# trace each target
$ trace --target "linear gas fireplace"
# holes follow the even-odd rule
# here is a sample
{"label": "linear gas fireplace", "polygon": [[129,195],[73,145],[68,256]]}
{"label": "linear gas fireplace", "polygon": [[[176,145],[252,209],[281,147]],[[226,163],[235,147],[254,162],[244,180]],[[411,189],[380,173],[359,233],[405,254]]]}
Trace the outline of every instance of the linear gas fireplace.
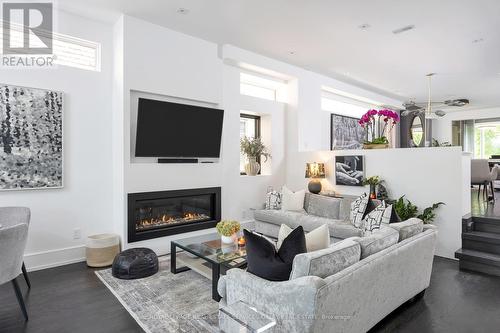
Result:
{"label": "linear gas fireplace", "polygon": [[209,188],[178,190],[168,191],[152,192],[132,193],[128,194],[128,241],[132,242],[160,237],[203,229],[214,227],[220,219],[221,215],[221,187]]}

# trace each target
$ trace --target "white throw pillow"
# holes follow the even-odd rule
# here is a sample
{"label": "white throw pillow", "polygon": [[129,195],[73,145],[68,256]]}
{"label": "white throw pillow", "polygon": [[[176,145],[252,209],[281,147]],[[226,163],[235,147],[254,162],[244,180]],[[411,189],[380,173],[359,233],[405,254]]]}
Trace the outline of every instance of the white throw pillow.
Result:
{"label": "white throw pillow", "polygon": [[[310,252],[327,248],[330,246],[330,236],[328,226],[325,224],[305,234],[307,252]],[[276,242],[277,249],[279,249],[283,241],[293,230],[288,225],[282,224],[279,231],[277,243]]]}
{"label": "white throw pillow", "polygon": [[282,199],[281,210],[286,211],[303,211],[305,194],[305,190],[301,190],[296,192],[293,192],[283,185],[282,194]]}
{"label": "white throw pillow", "polygon": [[363,235],[366,236],[371,234],[381,228],[381,223],[389,223],[383,221],[389,221],[392,210],[392,205],[387,206],[384,200],[382,203],[369,213],[368,213],[363,221]]}

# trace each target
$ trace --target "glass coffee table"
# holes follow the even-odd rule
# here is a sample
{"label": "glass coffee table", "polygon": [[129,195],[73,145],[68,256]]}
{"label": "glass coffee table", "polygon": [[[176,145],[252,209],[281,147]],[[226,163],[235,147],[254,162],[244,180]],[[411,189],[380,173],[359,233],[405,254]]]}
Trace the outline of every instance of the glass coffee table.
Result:
{"label": "glass coffee table", "polygon": [[219,327],[221,328],[221,332],[228,333],[259,333],[268,331],[276,325],[276,321],[271,317],[263,313],[241,300],[228,306],[223,307],[219,309]]}
{"label": "glass coffee table", "polygon": [[[246,265],[246,250],[244,246],[239,246],[236,242],[233,244],[223,244],[218,233],[211,234],[180,239],[171,242],[171,272],[175,274],[189,270],[192,270],[212,280],[212,298],[218,302],[221,298],[217,290],[217,286],[220,275],[230,268],[243,267]],[[177,248],[184,250],[184,252],[177,252]]]}

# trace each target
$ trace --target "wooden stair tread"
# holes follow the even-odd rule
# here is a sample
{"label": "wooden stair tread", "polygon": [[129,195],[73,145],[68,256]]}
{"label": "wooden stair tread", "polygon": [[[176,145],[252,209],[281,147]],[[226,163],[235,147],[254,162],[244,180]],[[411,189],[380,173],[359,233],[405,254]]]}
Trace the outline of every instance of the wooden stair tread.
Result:
{"label": "wooden stair tread", "polygon": [[475,231],[472,231],[468,232],[462,233],[462,239],[466,239],[491,243],[500,244],[500,233],[489,232]]}
{"label": "wooden stair tread", "polygon": [[477,216],[473,216],[472,219],[473,222],[478,223],[484,223],[489,224],[500,225],[500,218],[496,217]]}
{"label": "wooden stair tread", "polygon": [[500,266],[500,255],[481,251],[466,249],[461,248],[455,252],[455,257],[459,259],[463,259],[465,260],[478,262],[482,263],[496,266]]}

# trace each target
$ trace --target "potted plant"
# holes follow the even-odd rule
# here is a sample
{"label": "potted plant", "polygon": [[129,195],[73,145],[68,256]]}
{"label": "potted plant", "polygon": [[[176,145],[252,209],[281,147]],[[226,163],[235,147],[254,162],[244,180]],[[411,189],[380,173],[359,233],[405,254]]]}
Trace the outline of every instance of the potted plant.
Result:
{"label": "potted plant", "polygon": [[[390,145],[387,137],[397,123],[400,119],[399,115],[395,112],[387,109],[377,110],[372,109],[367,111],[360,119],[358,122],[360,126],[364,128],[366,132],[366,139],[364,143],[364,149],[375,149],[386,148]],[[377,127],[383,122],[384,126],[381,132],[377,131]]]}
{"label": "potted plant", "polygon": [[240,142],[240,148],[242,153],[246,156],[248,161],[245,165],[245,171],[247,175],[252,176],[257,175],[260,170],[260,165],[257,161],[257,157],[264,156],[266,162],[271,156],[267,149],[263,143],[262,143],[260,138],[253,138],[243,137]]}
{"label": "potted plant", "polygon": [[416,217],[422,220],[424,224],[429,224],[433,222],[437,215],[435,211],[437,209],[442,205],[446,204],[442,202],[433,203],[432,206],[425,208],[420,214],[418,207],[411,202],[402,195],[398,200],[394,202],[394,207],[397,214],[403,222],[404,221],[412,217]]}
{"label": "potted plant", "polygon": [[377,198],[376,191],[376,186],[382,183],[384,181],[378,176],[373,176],[363,179],[362,184],[366,186],[367,185],[371,186],[370,187],[370,197],[371,199],[375,199]]}
{"label": "potted plant", "polygon": [[235,243],[237,238],[237,234],[240,230],[241,227],[239,222],[238,221],[230,220],[224,220],[219,222],[216,226],[217,232],[221,235],[221,239],[222,243],[229,244]]}

